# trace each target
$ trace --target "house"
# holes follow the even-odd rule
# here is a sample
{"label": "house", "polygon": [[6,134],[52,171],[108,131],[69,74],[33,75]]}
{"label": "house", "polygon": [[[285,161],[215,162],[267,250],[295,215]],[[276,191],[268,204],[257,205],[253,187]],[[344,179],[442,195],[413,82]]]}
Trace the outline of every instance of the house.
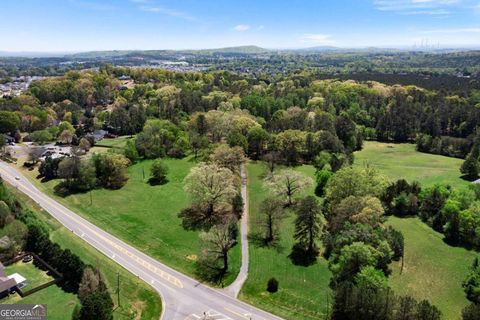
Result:
{"label": "house", "polygon": [[18,285],[15,279],[10,277],[5,274],[4,266],[0,262],[0,297],[6,295],[4,294],[8,294],[9,290],[10,290]]}
{"label": "house", "polygon": [[130,80],[130,76],[125,75],[121,75],[123,76],[118,77],[118,79],[123,81],[126,80]]}
{"label": "house", "polygon": [[5,142],[6,144],[10,144],[15,143],[15,138],[8,135],[4,135]]}
{"label": "house", "polygon": [[95,143],[103,139],[108,133],[108,131],[104,130],[96,130],[89,136],[93,136]]}
{"label": "house", "polygon": [[15,273],[13,274],[8,276],[9,279],[13,279],[16,283],[16,286],[21,289],[27,285],[27,279],[25,278],[21,275],[17,273]]}

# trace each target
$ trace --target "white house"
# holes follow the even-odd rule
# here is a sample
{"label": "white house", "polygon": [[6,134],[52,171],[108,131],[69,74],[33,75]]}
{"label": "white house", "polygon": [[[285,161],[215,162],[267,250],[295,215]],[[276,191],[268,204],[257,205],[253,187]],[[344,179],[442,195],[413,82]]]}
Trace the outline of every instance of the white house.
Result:
{"label": "white house", "polygon": [[20,275],[21,274],[15,273],[13,274],[8,276],[9,279],[14,279],[17,285],[17,287],[21,289],[27,285],[27,279]]}

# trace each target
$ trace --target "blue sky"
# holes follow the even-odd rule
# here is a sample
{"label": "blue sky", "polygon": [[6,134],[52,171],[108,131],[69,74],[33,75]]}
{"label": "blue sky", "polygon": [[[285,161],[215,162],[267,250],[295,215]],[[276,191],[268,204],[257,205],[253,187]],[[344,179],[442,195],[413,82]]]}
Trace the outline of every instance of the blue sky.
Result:
{"label": "blue sky", "polygon": [[256,45],[268,48],[294,48],[318,46],[357,47],[411,47],[426,44],[445,47],[480,46],[480,0],[236,0],[85,0],[0,0],[0,51],[46,51],[55,52],[124,49],[163,49],[210,48],[243,45]]}

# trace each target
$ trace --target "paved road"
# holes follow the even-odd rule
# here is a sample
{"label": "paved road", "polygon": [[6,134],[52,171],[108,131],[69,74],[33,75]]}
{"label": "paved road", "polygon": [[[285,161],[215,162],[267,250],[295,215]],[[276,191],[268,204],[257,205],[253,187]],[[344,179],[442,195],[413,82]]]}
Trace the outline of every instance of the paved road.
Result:
{"label": "paved road", "polygon": [[35,201],[61,223],[82,239],[125,268],[149,284],[160,293],[164,306],[162,319],[175,320],[213,319],[218,320],[239,320],[258,319],[271,320],[280,318],[253,307],[230,296],[219,290],[208,287],[191,278],[180,273],[168,267],[118,239],[87,221],[41,192],[16,170],[5,163],[0,161],[0,174],[3,179],[16,187]]}
{"label": "paved road", "polygon": [[240,235],[241,239],[241,248],[242,262],[241,266],[240,271],[235,281],[229,286],[224,289],[225,292],[233,297],[237,297],[242,287],[248,276],[249,261],[249,257],[248,252],[249,252],[248,241],[248,227],[249,209],[248,205],[247,182],[247,174],[245,164],[241,164],[241,194],[243,199],[244,205],[241,223]]}

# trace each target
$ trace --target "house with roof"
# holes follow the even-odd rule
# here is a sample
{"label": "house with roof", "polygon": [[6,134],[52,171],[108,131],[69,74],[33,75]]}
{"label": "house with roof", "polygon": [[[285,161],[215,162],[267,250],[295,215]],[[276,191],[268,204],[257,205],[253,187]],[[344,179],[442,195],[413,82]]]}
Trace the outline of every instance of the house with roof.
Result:
{"label": "house with roof", "polygon": [[[4,267],[2,263],[0,261],[0,297],[2,297],[8,294],[11,289],[17,286],[17,283],[14,277],[8,276],[5,273]],[[23,279],[27,280],[26,279],[22,277]]]}

